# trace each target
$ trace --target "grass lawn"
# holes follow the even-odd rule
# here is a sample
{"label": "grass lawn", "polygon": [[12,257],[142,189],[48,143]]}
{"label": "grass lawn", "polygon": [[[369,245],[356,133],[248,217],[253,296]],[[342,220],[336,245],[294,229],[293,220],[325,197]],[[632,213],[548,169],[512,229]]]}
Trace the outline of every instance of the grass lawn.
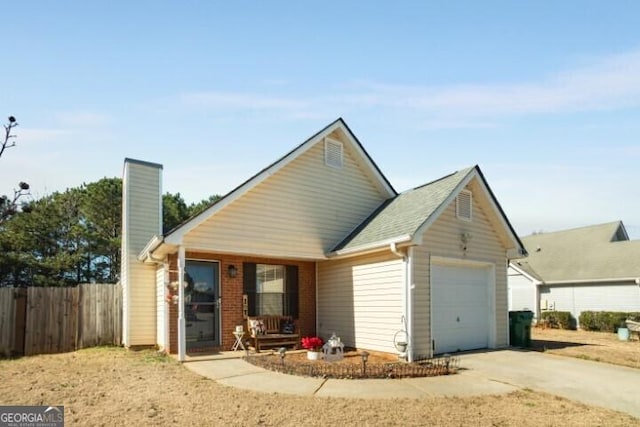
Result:
{"label": "grass lawn", "polygon": [[377,400],[302,397],[257,393],[223,386],[194,374],[173,360],[150,351],[131,352],[121,348],[94,348],[72,353],[36,356],[12,360],[0,360],[0,405],[64,405],[66,425],[114,426],[121,425],[164,425],[261,426],[302,425],[313,426],[336,425],[384,425],[421,426],[425,425],[486,426],[606,425],[611,426],[637,425],[639,421],[627,415],[608,410],[591,407],[553,396],[526,390],[505,395],[464,398],[441,398]]}
{"label": "grass lawn", "polygon": [[551,329],[532,328],[532,346],[537,350],[544,351],[554,354],[620,365],[640,369],[640,343],[636,337],[631,341],[619,341],[617,335],[613,333]]}

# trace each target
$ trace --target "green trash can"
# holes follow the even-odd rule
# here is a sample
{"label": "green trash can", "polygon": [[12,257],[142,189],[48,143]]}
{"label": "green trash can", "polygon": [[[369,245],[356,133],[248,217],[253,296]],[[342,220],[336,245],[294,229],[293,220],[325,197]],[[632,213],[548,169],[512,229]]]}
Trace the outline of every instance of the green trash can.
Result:
{"label": "green trash can", "polygon": [[533,312],[529,311],[511,311],[509,314],[509,321],[510,343],[511,346],[520,347],[531,347],[531,326],[533,318]]}

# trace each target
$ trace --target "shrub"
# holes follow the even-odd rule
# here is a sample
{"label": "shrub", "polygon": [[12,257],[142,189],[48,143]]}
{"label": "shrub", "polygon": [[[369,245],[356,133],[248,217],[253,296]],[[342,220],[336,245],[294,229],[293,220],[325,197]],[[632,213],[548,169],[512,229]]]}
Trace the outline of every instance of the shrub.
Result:
{"label": "shrub", "polygon": [[580,313],[579,320],[580,328],[586,330],[608,332],[617,332],[617,328],[624,326],[625,320],[640,320],[640,312],[620,312],[598,311],[584,311]]}
{"label": "shrub", "polygon": [[576,329],[575,320],[569,311],[545,311],[541,313],[541,319],[543,323],[552,328],[563,329]]}

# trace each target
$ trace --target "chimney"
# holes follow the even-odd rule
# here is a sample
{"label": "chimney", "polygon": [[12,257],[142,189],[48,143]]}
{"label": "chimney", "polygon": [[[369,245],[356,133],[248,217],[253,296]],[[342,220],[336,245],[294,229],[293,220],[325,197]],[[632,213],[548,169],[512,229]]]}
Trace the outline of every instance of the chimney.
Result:
{"label": "chimney", "polygon": [[155,266],[146,264],[138,260],[138,256],[151,239],[162,234],[162,165],[143,161],[126,158],[124,162],[123,181],[121,255],[121,283],[123,295],[123,344],[128,347],[135,346],[151,346],[156,344],[156,289]]}

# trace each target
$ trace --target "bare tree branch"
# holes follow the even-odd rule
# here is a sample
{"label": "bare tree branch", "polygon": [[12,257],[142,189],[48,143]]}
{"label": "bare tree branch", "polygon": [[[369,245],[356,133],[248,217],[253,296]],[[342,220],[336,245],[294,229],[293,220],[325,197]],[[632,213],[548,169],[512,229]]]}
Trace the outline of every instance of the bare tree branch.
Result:
{"label": "bare tree branch", "polygon": [[11,134],[13,128],[17,127],[19,125],[16,120],[14,116],[8,116],[8,124],[3,125],[5,130],[5,134],[1,149],[0,150],[0,158],[5,150],[12,147],[16,146],[16,142],[11,140],[17,137]]}
{"label": "bare tree branch", "polygon": [[[20,182],[18,185],[18,189],[14,189],[13,199],[5,195],[0,196],[0,224],[18,212],[19,204],[18,206],[19,199],[30,194],[29,189],[29,185],[25,182]],[[8,123],[3,125],[5,130],[4,140],[0,149],[0,158],[6,149],[17,145],[13,139],[17,136],[12,134],[12,130],[19,125],[18,124],[14,116],[8,116]]]}

